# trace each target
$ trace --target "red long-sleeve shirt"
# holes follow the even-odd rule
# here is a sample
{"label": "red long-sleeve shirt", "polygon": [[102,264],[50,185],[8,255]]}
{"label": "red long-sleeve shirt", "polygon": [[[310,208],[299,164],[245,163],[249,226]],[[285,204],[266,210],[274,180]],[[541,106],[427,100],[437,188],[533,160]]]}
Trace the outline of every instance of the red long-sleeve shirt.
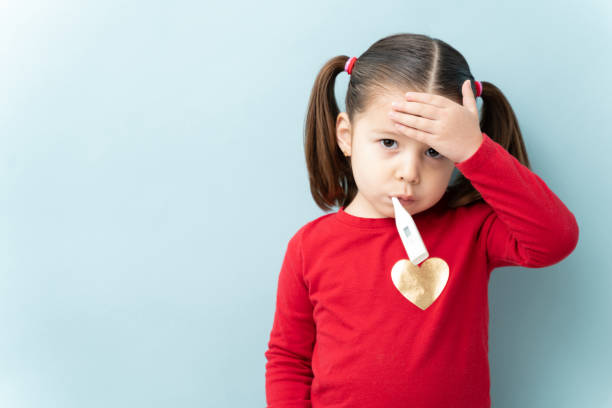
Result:
{"label": "red long-sleeve shirt", "polygon": [[394,218],[361,218],[345,212],[344,207],[309,222],[298,230],[288,243],[279,276],[275,312],[266,357],[265,385],[268,408],[413,407],[425,408],[454,407],[490,407],[490,377],[488,357],[488,328],[489,316],[487,292],[490,273],[496,267],[515,265],[531,268],[545,267],[559,262],[569,255],[577,245],[579,230],[575,217],[539,176],[520,163],[500,145],[483,133],[483,140],[477,151],[468,159],[455,165],[481,194],[485,201],[447,210],[444,199],[425,211],[412,216],[431,257],[442,258],[449,267],[448,281],[437,299],[424,310],[411,302],[396,288],[391,278],[391,269],[398,260],[408,258],[397,231]]}

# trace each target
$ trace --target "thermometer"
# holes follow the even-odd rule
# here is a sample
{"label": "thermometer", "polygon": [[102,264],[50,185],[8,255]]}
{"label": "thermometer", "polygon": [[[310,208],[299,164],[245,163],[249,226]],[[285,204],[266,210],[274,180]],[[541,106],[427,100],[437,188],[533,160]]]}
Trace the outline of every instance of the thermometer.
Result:
{"label": "thermometer", "polygon": [[393,196],[392,201],[394,208],[396,225],[403,244],[410,260],[415,265],[417,265],[429,257],[429,255],[421,236],[409,212],[404,209],[397,197]]}

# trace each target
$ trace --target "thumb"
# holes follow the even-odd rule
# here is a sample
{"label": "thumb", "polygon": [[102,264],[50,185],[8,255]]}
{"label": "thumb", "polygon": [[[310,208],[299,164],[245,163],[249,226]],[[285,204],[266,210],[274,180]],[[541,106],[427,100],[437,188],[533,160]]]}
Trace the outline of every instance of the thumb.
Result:
{"label": "thumb", "polygon": [[473,113],[477,114],[478,113],[476,101],[475,97],[472,90],[471,84],[469,79],[464,82],[462,87],[463,105],[465,107]]}

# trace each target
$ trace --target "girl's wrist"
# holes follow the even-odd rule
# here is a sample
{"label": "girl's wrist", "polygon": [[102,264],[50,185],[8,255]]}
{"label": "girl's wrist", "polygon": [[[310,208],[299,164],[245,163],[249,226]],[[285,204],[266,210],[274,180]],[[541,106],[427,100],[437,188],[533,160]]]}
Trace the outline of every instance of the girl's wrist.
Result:
{"label": "girl's wrist", "polygon": [[456,162],[455,163],[455,164],[459,164],[464,162],[470,158],[478,151],[482,144],[484,139],[484,137],[480,131],[477,137],[475,137],[476,141],[471,149],[469,149],[467,153],[463,158],[463,159]]}

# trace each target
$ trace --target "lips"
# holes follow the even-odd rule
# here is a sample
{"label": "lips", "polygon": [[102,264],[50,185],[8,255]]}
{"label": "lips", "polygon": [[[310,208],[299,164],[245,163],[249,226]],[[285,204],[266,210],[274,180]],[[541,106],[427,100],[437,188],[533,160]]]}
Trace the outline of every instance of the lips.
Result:
{"label": "lips", "polygon": [[402,195],[392,195],[391,197],[395,196],[396,197],[401,201],[406,201],[406,202],[410,201],[414,201],[414,196],[401,194]]}

